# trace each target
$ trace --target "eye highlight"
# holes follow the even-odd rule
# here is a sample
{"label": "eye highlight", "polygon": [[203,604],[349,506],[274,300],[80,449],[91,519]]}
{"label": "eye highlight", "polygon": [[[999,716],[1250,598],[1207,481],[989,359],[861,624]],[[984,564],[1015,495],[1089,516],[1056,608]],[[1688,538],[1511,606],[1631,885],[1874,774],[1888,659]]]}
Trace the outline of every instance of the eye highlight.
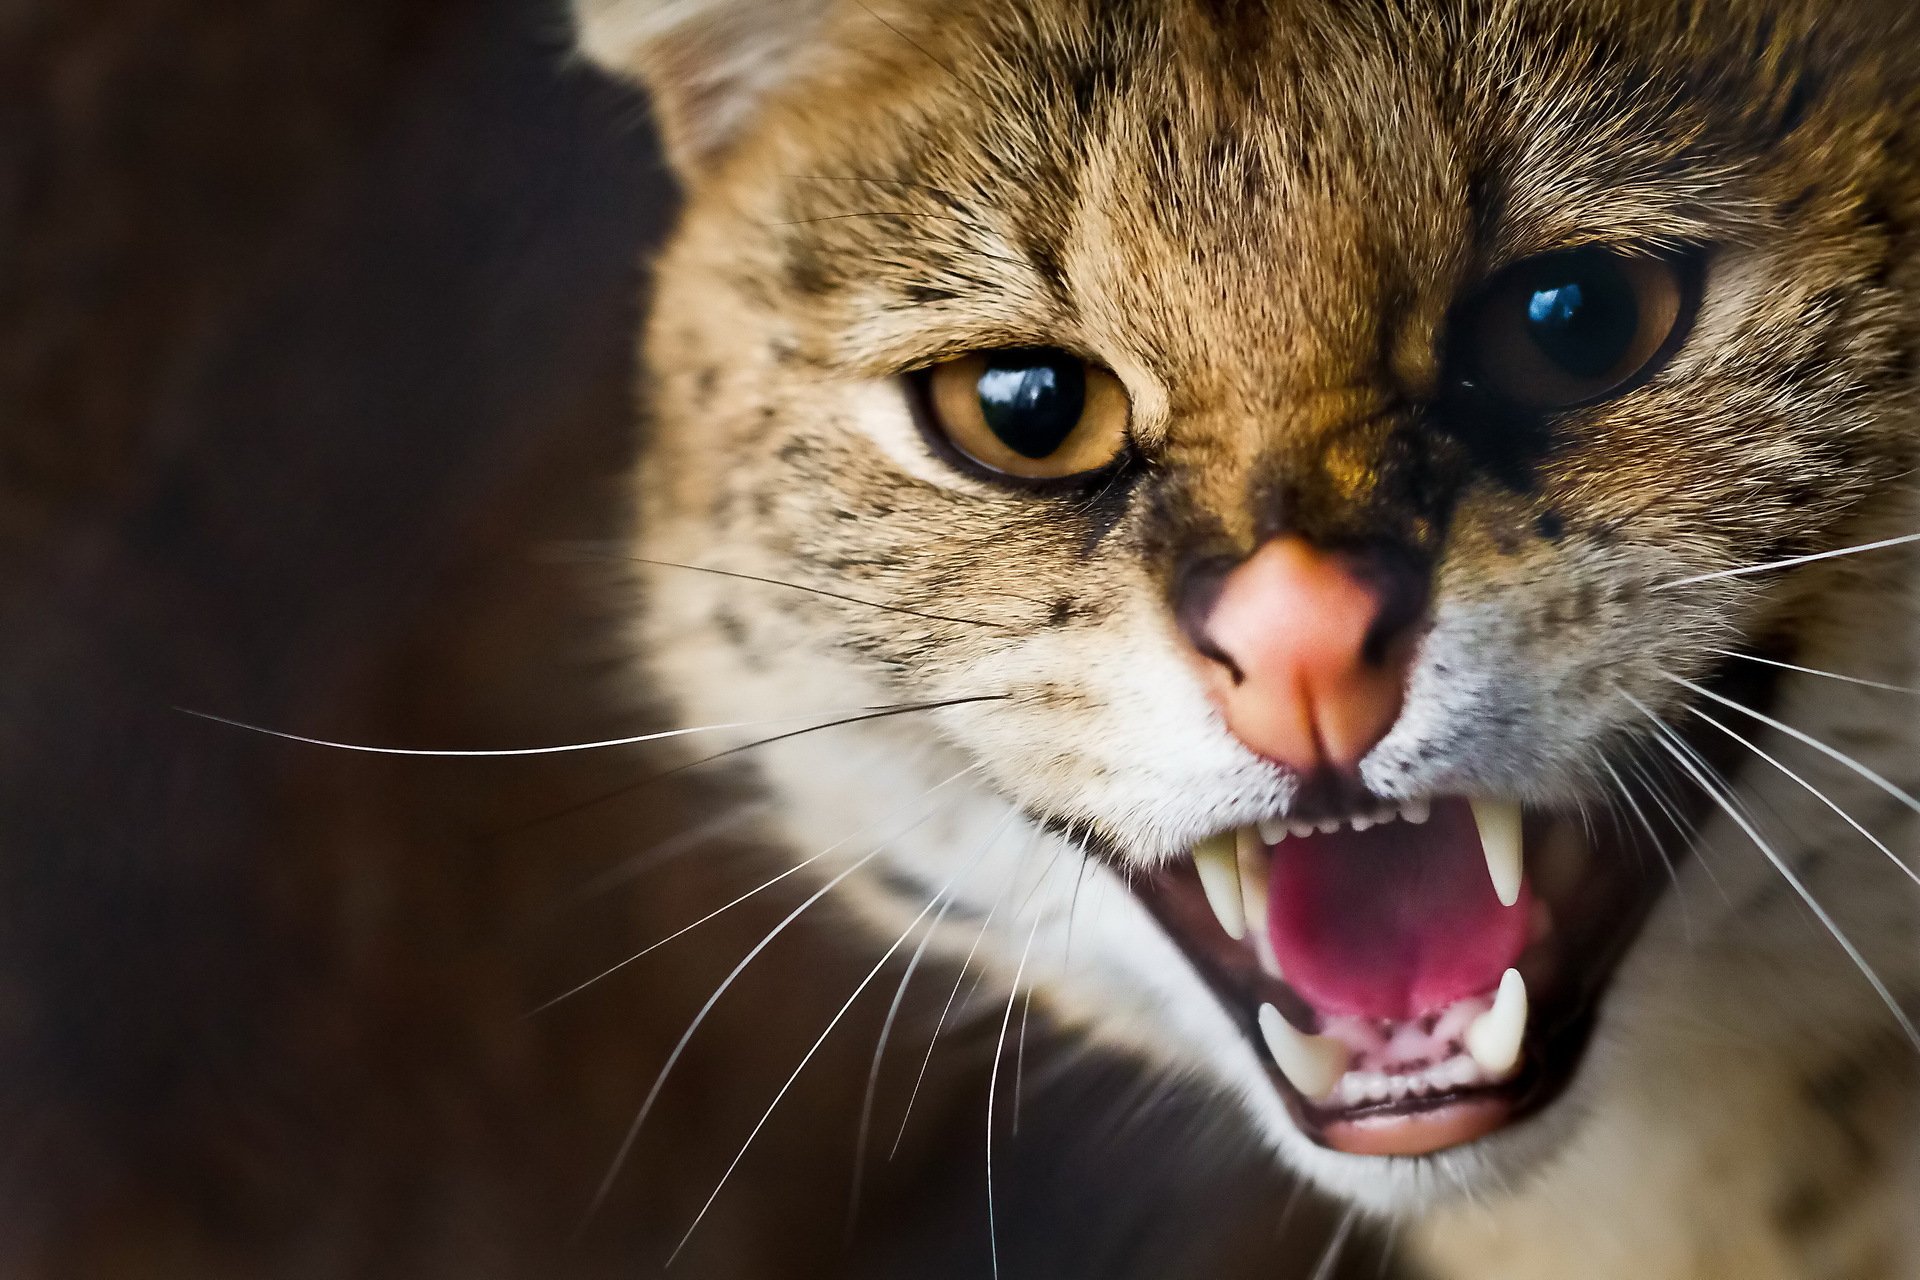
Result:
{"label": "eye highlight", "polygon": [[1690,321],[1697,294],[1691,260],[1630,255],[1611,248],[1595,247],[1541,256],[1504,271],[1463,313],[1454,344],[1463,375],[1477,385],[1521,407],[1541,411],[1568,408],[1604,400],[1642,383],[1676,350]]}
{"label": "eye highlight", "polygon": [[1056,479],[1097,472],[1114,462],[1126,450],[1130,405],[1125,388],[1113,374],[1067,352],[1049,348],[1020,348],[974,353],[933,367],[926,375],[927,399],[935,430],[965,458],[995,473],[1026,479]]}

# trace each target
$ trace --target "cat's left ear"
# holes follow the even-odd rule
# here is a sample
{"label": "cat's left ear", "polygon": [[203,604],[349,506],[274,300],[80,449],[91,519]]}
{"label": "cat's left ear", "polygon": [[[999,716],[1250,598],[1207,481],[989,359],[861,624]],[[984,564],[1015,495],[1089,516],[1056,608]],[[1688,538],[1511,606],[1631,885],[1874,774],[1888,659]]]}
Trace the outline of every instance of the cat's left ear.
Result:
{"label": "cat's left ear", "polygon": [[668,154],[684,175],[695,178],[718,158],[777,93],[792,82],[836,0],[573,0],[579,45],[589,58],[618,75],[641,82],[649,90]]}

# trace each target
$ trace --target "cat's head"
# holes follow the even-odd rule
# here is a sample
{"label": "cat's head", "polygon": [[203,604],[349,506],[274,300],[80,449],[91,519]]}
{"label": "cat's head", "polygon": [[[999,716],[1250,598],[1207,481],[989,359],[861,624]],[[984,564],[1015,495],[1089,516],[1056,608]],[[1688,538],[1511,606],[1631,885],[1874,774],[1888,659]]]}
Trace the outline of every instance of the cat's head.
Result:
{"label": "cat's head", "polygon": [[[663,569],[650,579],[655,664],[695,718],[954,701],[873,728],[974,770],[957,787],[1011,804],[1125,899],[1136,941],[1078,961],[1068,1006],[1143,1054],[1235,1089],[1257,1127],[1318,1177],[1383,1202],[1449,1177],[1471,1188],[1567,1140],[1576,1093],[1603,1107],[1634,1053],[1592,1061],[1627,956],[1640,988],[1664,980],[1641,927],[1669,881],[1656,856],[1688,857],[1682,830],[1721,812],[1697,781],[1733,761],[1703,711],[1750,735],[1759,725],[1714,698],[1778,708],[1774,661],[1805,660],[1844,579],[1825,562],[1756,576],[1722,574],[1903,532],[1915,329],[1905,96],[1877,52],[1901,49],[1898,4],[1813,18],[1817,6],[1489,0],[1272,3],[1132,0],[584,0],[584,46],[648,82],[690,205],[660,268],[644,395],[651,406],[640,555],[808,588]],[[830,778],[826,738],[773,782],[799,814],[814,770],[835,811],[870,819],[942,774],[903,757]],[[971,849],[925,838],[894,860],[893,884],[949,882]],[[1728,900],[1788,901],[1774,870],[1748,848]],[[1014,968],[1025,924],[989,933],[993,962]]]}

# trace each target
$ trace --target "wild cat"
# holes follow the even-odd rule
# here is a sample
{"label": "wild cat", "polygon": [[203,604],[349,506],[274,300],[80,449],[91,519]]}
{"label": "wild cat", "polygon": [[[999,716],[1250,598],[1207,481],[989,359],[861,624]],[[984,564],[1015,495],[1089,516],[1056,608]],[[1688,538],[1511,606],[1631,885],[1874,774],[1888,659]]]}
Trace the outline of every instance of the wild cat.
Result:
{"label": "wild cat", "polygon": [[1918,1276],[1920,1043],[1920,736],[1915,664],[1914,86],[1920,25],[1901,0],[583,0],[583,48],[649,88],[689,204],[657,267],[639,484],[643,665],[689,725],[848,709],[846,723],[753,753],[772,839],[889,939],[921,929],[1115,1052],[1201,1082],[1284,1163],[1401,1233],[1438,1276]]}

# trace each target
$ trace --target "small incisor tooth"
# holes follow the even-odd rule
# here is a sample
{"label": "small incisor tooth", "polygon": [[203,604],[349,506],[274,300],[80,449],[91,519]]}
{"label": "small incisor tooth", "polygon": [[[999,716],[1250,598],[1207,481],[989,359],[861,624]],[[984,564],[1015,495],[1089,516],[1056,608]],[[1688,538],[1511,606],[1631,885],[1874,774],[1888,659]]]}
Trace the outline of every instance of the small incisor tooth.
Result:
{"label": "small incisor tooth", "polygon": [[1503,1080],[1511,1074],[1519,1062],[1529,1013],[1529,997],[1524,980],[1518,970],[1509,968],[1503,976],[1492,1007],[1469,1026],[1464,1036],[1465,1046],[1473,1060],[1494,1080]]}
{"label": "small incisor tooth", "polygon": [[1270,845],[1278,845],[1288,836],[1288,824],[1285,819],[1277,817],[1268,817],[1260,820],[1256,825],[1258,833],[1263,841]]}
{"label": "small incisor tooth", "polygon": [[1236,941],[1244,938],[1246,931],[1246,913],[1241,898],[1240,875],[1236,854],[1236,834],[1230,831],[1209,837],[1194,848],[1193,859],[1207,901],[1223,930]]}
{"label": "small incisor tooth", "polygon": [[1518,902],[1523,878],[1522,816],[1520,806],[1516,802],[1474,799],[1471,805],[1493,887],[1503,906],[1511,907]]}
{"label": "small incisor tooth", "polygon": [[1271,1004],[1262,1004],[1258,1012],[1258,1020],[1264,1041],[1275,1064],[1294,1088],[1311,1101],[1322,1102],[1333,1095],[1352,1060],[1346,1045],[1329,1037],[1309,1035],[1296,1029]]}

